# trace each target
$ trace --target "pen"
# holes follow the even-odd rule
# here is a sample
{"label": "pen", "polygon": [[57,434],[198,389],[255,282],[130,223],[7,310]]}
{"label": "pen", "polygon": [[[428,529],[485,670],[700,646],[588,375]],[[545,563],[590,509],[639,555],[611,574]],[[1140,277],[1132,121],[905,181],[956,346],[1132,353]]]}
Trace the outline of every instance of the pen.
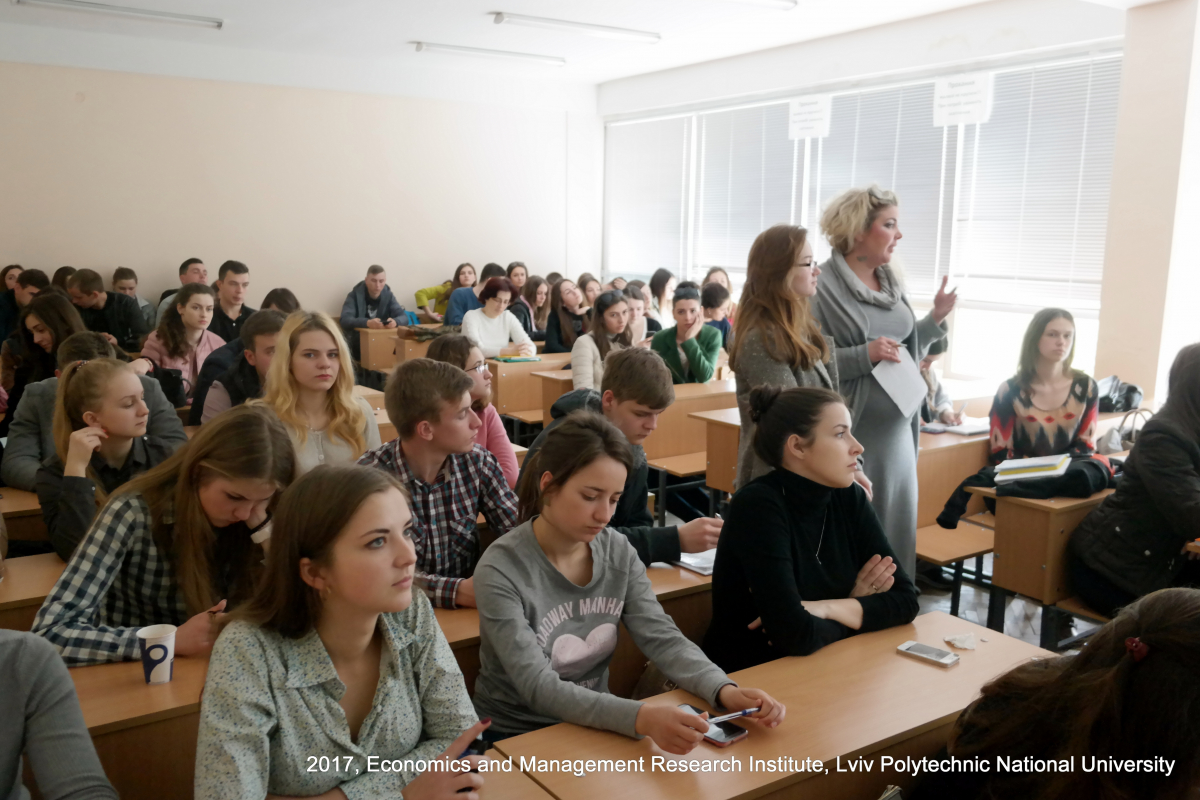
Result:
{"label": "pen", "polygon": [[707,720],[710,724],[715,724],[731,720],[737,718],[751,715],[761,710],[761,707],[756,707],[716,717],[712,717]]}

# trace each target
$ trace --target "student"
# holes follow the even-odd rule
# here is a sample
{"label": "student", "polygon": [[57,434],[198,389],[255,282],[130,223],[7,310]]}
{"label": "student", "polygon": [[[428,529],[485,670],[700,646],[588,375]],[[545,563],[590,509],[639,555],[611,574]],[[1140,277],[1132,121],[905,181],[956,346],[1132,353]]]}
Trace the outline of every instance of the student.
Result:
{"label": "student", "polygon": [[0,630],[0,674],[4,674],[4,689],[0,694],[0,718],[6,722],[0,730],[0,781],[5,797],[14,800],[30,797],[23,783],[23,766],[28,765],[42,797],[57,800],[115,800],[118,796],[106,776],[87,728],[71,676],[52,646],[33,634],[11,630]]}
{"label": "student", "polygon": [[157,329],[147,337],[142,349],[142,356],[150,359],[161,368],[177,370],[181,373],[188,406],[192,404],[196,383],[203,363],[211,353],[227,343],[209,328],[214,312],[215,298],[212,289],[203,284],[188,284],[174,296],[173,306],[163,316]]}
{"label": "student", "polygon": [[490,358],[498,356],[532,356],[536,354],[535,346],[515,315],[507,313],[515,291],[507,278],[499,277],[488,280],[479,295],[483,307],[466,312],[462,320],[461,332],[476,343],[485,357]]}
{"label": "student", "polygon": [[53,429],[56,453],[47,459],[37,473],[36,490],[50,541],[61,558],[66,562],[87,531],[99,509],[110,493],[136,476],[166,461],[179,444],[148,435],[149,409],[144,399],[145,390],[132,365],[109,357],[67,363],[58,380]]}
{"label": "student", "polygon": [[124,267],[119,267],[113,272],[112,285],[114,291],[134,298],[138,303],[147,330],[154,330],[156,321],[156,308],[137,294],[138,276],[134,270]]}
{"label": "student", "polygon": [[15,287],[0,294],[0,342],[6,340],[16,328],[22,311],[39,292],[49,287],[50,283],[45,273],[38,269],[19,270],[8,273],[12,278]]}
{"label": "student", "polygon": [[300,304],[296,296],[291,290],[282,287],[273,289],[265,296],[260,310],[274,310],[286,315],[300,309]]}
{"label": "student", "polygon": [[515,296],[519,298],[521,292],[529,277],[528,269],[524,263],[519,261],[515,261],[510,263],[506,269],[506,276],[513,285]]}
{"label": "student", "polygon": [[591,330],[576,339],[571,352],[573,389],[598,389],[603,379],[605,359],[612,352],[632,346],[632,332],[629,327],[629,307],[623,294],[614,290],[598,295],[591,311],[589,326]]}
{"label": "student", "polygon": [[[414,588],[416,559],[410,509],[403,489],[394,478],[366,467],[324,466],[297,480],[280,498],[262,580],[245,606],[233,615],[214,646],[202,699],[195,767],[195,800],[276,797],[364,797],[453,798],[459,790],[477,790],[484,783],[482,774],[447,770],[371,769],[369,758],[391,763],[456,759],[487,725],[477,721],[458,665],[427,599]],[[334,769],[309,770],[309,751],[330,757]]]}
{"label": "student", "polygon": [[476,601],[472,575],[480,550],[476,518],[482,512],[492,532],[503,535],[516,524],[517,502],[494,455],[474,442],[481,422],[472,409],[474,381],[459,368],[425,358],[406,360],[395,369],[385,388],[385,407],[399,437],[363,455],[357,463],[384,470],[399,478],[412,496],[418,571],[436,608],[475,607]]}
{"label": "student", "polygon": [[204,656],[211,646],[217,617],[249,596],[262,554],[252,538],[268,523],[276,495],[291,482],[295,468],[292,446],[282,425],[265,409],[243,406],[231,410],[201,428],[189,442],[164,463],[131,481],[111,496],[35,617],[32,630],[50,641],[70,666],[139,658],[137,628],[162,623],[177,625],[176,656]]}
{"label": "student", "polygon": [[674,705],[649,705],[615,696],[608,692],[608,671],[622,622],[644,654],[672,680],[714,706],[734,710],[760,708],[751,718],[771,728],[783,720],[785,707],[761,690],[740,688],[688,641],[660,606],[638,555],[626,537],[606,526],[619,501],[633,457],[623,434],[597,413],[577,411],[547,435],[520,484],[522,524],[487,548],[476,570],[480,629],[480,668],[474,699],[477,713],[494,721],[489,738],[500,739],[566,721],[632,736],[649,736],[657,746],[673,754],[687,754],[700,742],[708,723]]}
{"label": "student", "polygon": [[699,291],[690,287],[684,287],[676,290],[671,306],[676,325],[662,330],[655,334],[650,345],[661,356],[671,370],[673,381],[678,384],[689,383],[708,383],[715,373],[721,345],[721,335],[716,329],[705,325],[701,312]]}
{"label": "student", "polygon": [[229,342],[238,337],[241,326],[256,310],[243,304],[249,285],[248,267],[241,262],[229,260],[223,263],[218,271],[218,278],[214,287],[217,292],[217,299],[209,329],[220,337],[223,342]]}
{"label": "student", "polygon": [[353,365],[343,339],[333,319],[322,312],[300,311],[289,316],[278,335],[276,354],[271,358],[263,401],[284,424],[295,447],[297,476],[304,474],[321,464],[352,463],[365,452],[382,444],[373,410],[367,401],[354,393]]}
{"label": "student", "polygon": [[[193,409],[189,416],[189,424],[202,424],[232,407],[262,396],[267,374],[276,350],[278,336],[286,318],[278,310],[262,309],[251,316],[242,327],[241,336],[232,343],[238,351],[229,366],[215,378],[205,374],[210,364],[225,347],[211,355],[202,368],[193,400]],[[199,418],[193,423],[197,404],[202,404]],[[201,386],[206,386],[201,400]]]}
{"label": "student", "polygon": [[583,410],[600,413],[623,433],[631,449],[632,462],[620,501],[609,523],[610,527],[625,535],[633,545],[643,563],[678,561],[681,553],[703,552],[716,547],[723,524],[721,520],[700,516],[680,526],[656,527],[647,505],[649,468],[642,445],[656,428],[659,415],[674,402],[675,396],[669,370],[658,355],[641,347],[614,351],[607,360],[603,379],[598,390],[578,390],[563,395],[551,407],[552,422],[543,430],[530,446],[524,463],[541,448],[547,436],[573,412]]}
{"label": "student", "polygon": [[372,265],[368,269],[365,279],[356,284],[346,297],[340,314],[340,324],[346,339],[350,344],[354,360],[361,360],[358,328],[389,329],[407,325],[407,317],[402,307],[395,298],[386,281],[386,272],[382,266]]}
{"label": "student", "polygon": [[52,285],[58,287],[65,295],[67,292],[67,280],[76,272],[76,268],[69,266],[64,266],[56,270],[51,281]]}
{"label": "student", "polygon": [[481,271],[478,284],[471,288],[464,287],[456,288],[451,294],[443,321],[446,326],[461,326],[464,315],[469,311],[482,308],[484,303],[478,298],[484,287],[491,278],[506,276],[504,268],[494,263],[488,263]]}
{"label": "student", "polygon": [[646,311],[647,315],[661,323],[666,321],[669,304],[677,288],[677,281],[674,275],[668,270],[661,268],[654,272],[648,286],[651,296],[651,302]]}
{"label": "student", "polygon": [[932,300],[931,312],[918,320],[899,276],[890,265],[894,250],[903,237],[899,227],[898,199],[894,193],[874,187],[850,189],[833,199],[822,214],[820,226],[832,248],[831,257],[819,267],[825,276],[817,285],[811,308],[823,334],[834,338],[833,356],[838,374],[838,391],[847,399],[857,437],[865,447],[863,471],[877,489],[871,498],[901,566],[910,575],[916,571],[917,489],[917,457],[919,437],[919,410],[904,415],[872,374],[879,361],[900,361],[899,349],[903,346],[914,362],[919,362],[933,342],[946,337],[946,319],[956,305],[956,294],[946,291],[946,275]]}
{"label": "student", "polygon": [[727,350],[729,346],[732,329],[731,321],[728,317],[731,301],[729,292],[722,284],[715,282],[711,282],[701,288],[701,306],[705,324],[718,330],[721,335],[721,346]]}
{"label": "student", "polygon": [[142,340],[149,330],[136,300],[124,294],[112,291],[105,291],[102,277],[92,269],[81,269],[72,274],[67,281],[67,290],[73,303],[80,309],[80,315],[88,329],[101,333],[116,346],[134,353],[140,349]]}
{"label": "student", "polygon": [[1072,590],[1096,611],[1110,617],[1138,597],[1168,586],[1200,586],[1200,562],[1195,554],[1183,552],[1186,545],[1200,536],[1200,343],[1181,348],[1169,372],[1169,392],[1165,404],[1139,432],[1114,493],[1089,513],[1071,534],[1069,568]]}
{"label": "student", "polygon": [[623,292],[626,297],[630,307],[630,319],[633,341],[641,346],[649,346],[649,339],[662,328],[661,322],[647,315],[647,310],[649,303],[649,290],[644,282],[636,280],[627,283]]}
{"label": "student", "polygon": [[[732,297],[733,289],[728,273],[724,268],[717,266],[712,266],[707,272],[701,283],[701,292],[711,284],[717,284],[723,287],[731,298]],[[732,325],[734,321],[737,308],[737,304],[731,301],[726,317]]]}
{"label": "student", "polygon": [[22,265],[15,264],[11,264],[0,270],[0,291],[12,291],[16,286],[16,280],[23,269]]}
{"label": "student", "polygon": [[551,285],[551,287],[564,279],[564,277],[561,273],[557,272],[552,272],[547,274],[546,279],[547,283]]}
{"label": "student", "polygon": [[865,492],[855,485],[857,458],[864,450],[851,433],[850,415],[839,394],[827,389],[762,386],[750,391],[751,414],[756,425],[752,445],[757,455],[774,470],[739,489],[732,500],[713,571],[713,619],[704,640],[704,652],[728,673],[783,657],[808,655],[843,637],[909,623],[918,613],[917,588],[899,565]]}
{"label": "student", "polygon": [[[21,401],[12,417],[5,454],[0,466],[5,483],[11,487],[36,492],[38,472],[44,461],[55,456],[58,451],[53,426],[59,376],[66,367],[81,361],[117,358],[117,351],[99,333],[83,331],[67,337],[57,349],[57,365],[51,377],[28,385]],[[138,373],[144,402],[148,409],[147,436],[168,443],[173,451],[187,442],[187,437],[174,407],[164,393],[158,381],[149,375]],[[138,359],[131,365],[135,372],[149,364],[143,359]]]}
{"label": "student", "polygon": [[456,269],[452,279],[437,286],[416,291],[415,297],[417,306],[425,311],[429,318],[436,322],[442,322],[447,309],[450,296],[457,288],[470,288],[476,286],[476,275],[475,268],[469,263],[462,263]]}
{"label": "student", "polygon": [[[189,258],[182,263],[178,271],[180,284],[185,285],[192,283],[208,284],[208,276],[206,267],[199,258]],[[161,320],[166,310],[172,306],[171,298],[177,293],[178,289],[168,289],[161,294],[156,313],[156,320]]]}
{"label": "student", "polygon": [[548,318],[544,352],[549,353],[571,352],[576,338],[589,330],[589,322],[583,307],[583,295],[574,282],[564,279],[552,285],[551,294],[551,310]]}
{"label": "student", "polygon": [[919,364],[919,371],[927,387],[927,393],[921,409],[921,418],[923,423],[938,422],[948,425],[961,425],[963,420],[963,414],[954,410],[952,399],[941,384],[933,367],[946,350],[946,339],[932,343],[928,352]]}
{"label": "student", "polygon": [[[1193,798],[1200,783],[1200,728],[1194,723],[1200,713],[1195,667],[1200,661],[1200,590],[1177,588],[1154,592],[1124,610],[1090,637],[1086,646],[1069,655],[1026,661],[982,687],[982,696],[957,717],[948,747],[935,758],[952,757],[994,765],[989,771],[953,770],[929,774],[911,797],[926,800],[1004,798]],[[1037,763],[1072,762],[1074,770],[1001,770],[994,767],[1001,755],[1017,764],[1028,759]],[[1088,768],[1093,757],[1102,768],[1111,758],[1119,767],[1161,757],[1172,772],[1123,769]]]}
{"label": "student", "polygon": [[499,414],[491,403],[491,384],[492,376],[482,352],[469,337],[459,334],[448,334],[435,338],[429,345],[427,357],[433,360],[448,363],[465,371],[474,380],[471,391],[472,409],[480,419],[481,424],[474,441],[494,455],[502,470],[510,488],[515,488],[519,472],[519,468],[514,450]]}
{"label": "student", "polygon": [[601,284],[599,280],[589,273],[585,273],[580,276],[577,284],[584,297],[584,307],[590,309],[601,292]]}
{"label": "student", "polygon": [[990,416],[991,432],[991,462],[994,466],[1005,460],[1064,454],[1082,456],[1094,453],[1098,408],[1098,390],[1096,382],[1088,375],[1071,367],[1075,350],[1075,328],[1073,316],[1065,309],[1049,308],[1036,312],[1027,329],[1022,344],[1017,374],[1000,385],[994,399]]}
{"label": "student", "polygon": [[534,341],[544,341],[551,308],[550,298],[551,288],[548,282],[540,276],[531,276],[522,290],[521,299],[524,304],[529,310],[528,318],[529,326],[526,331]]}
{"label": "student", "polygon": [[[54,376],[57,366],[55,358],[59,344],[68,337],[86,329],[77,309],[64,294],[56,290],[46,290],[30,300],[19,316],[17,328],[0,346],[0,385],[8,394],[8,412],[0,422],[0,436],[7,436],[14,415],[12,410],[19,408],[22,396],[27,386]],[[32,472],[29,476],[28,488],[32,489],[33,477]],[[1,465],[9,459],[3,459]]]}

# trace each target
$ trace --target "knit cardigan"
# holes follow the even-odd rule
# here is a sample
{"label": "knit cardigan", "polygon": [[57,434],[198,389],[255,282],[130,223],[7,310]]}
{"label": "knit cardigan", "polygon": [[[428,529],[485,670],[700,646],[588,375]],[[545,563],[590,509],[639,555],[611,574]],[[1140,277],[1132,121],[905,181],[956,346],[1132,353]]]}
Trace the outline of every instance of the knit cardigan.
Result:
{"label": "knit cardigan", "polygon": [[[571,352],[571,361],[573,389],[592,389],[599,390],[603,379],[604,365],[594,336],[598,333],[594,331],[577,337]],[[624,349],[623,345],[616,343],[610,334],[609,340],[610,353],[616,350]]]}

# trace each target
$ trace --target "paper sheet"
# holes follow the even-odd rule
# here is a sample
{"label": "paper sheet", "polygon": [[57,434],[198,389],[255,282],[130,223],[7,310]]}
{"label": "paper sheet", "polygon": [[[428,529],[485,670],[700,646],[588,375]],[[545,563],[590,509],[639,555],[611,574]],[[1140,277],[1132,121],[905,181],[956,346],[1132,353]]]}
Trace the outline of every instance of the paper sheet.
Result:
{"label": "paper sheet", "polygon": [[679,561],[671,562],[675,565],[683,567],[702,575],[712,575],[715,561],[716,547],[700,553],[682,553]]}
{"label": "paper sheet", "polygon": [[898,347],[900,362],[880,361],[873,370],[872,374],[900,411],[903,416],[910,417],[917,412],[928,391],[928,387],[920,374],[919,369],[905,347]]}

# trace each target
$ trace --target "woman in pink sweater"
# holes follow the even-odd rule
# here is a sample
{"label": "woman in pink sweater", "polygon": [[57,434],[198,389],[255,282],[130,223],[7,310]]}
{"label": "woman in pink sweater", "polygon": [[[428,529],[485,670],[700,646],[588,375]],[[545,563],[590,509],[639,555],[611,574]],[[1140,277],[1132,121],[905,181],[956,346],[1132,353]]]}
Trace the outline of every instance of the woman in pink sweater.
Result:
{"label": "woman in pink sweater", "polygon": [[164,313],[157,329],[149,334],[143,346],[142,356],[151,360],[162,368],[179,370],[182,374],[188,405],[191,405],[196,380],[204,361],[212,352],[226,344],[221,337],[207,330],[213,315],[215,296],[209,285],[198,284],[186,284],[175,297],[174,301]]}
{"label": "woman in pink sweater", "polygon": [[515,488],[519,471],[514,449],[508,437],[499,414],[491,403],[491,375],[480,349],[469,337],[459,334],[451,334],[438,337],[431,342],[427,355],[431,359],[448,363],[463,369],[472,377],[474,384],[471,393],[473,403],[472,407],[482,422],[474,441],[493,454],[497,459],[510,488]]}

